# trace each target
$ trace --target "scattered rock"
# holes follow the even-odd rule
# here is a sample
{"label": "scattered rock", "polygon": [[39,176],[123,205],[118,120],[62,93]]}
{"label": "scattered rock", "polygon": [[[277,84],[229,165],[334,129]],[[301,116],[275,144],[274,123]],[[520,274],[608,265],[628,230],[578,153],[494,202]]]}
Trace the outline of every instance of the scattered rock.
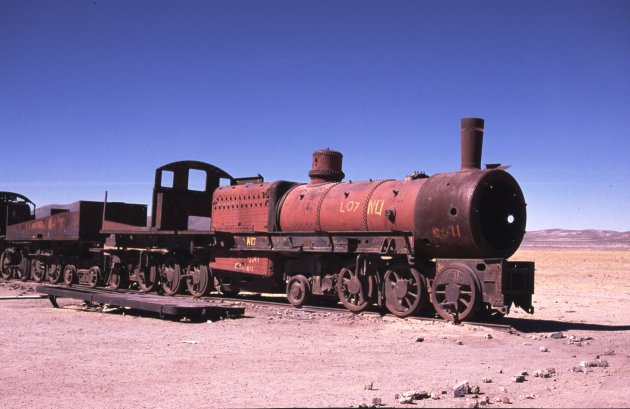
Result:
{"label": "scattered rock", "polygon": [[453,392],[454,397],[459,398],[457,397],[462,397],[470,392],[470,385],[468,381],[464,380],[455,385]]}
{"label": "scattered rock", "polygon": [[492,383],[492,379],[490,378],[484,378],[486,377],[482,378],[482,383]]}
{"label": "scattered rock", "polygon": [[364,387],[364,390],[374,390],[373,387],[373,381],[368,384],[367,383]]}
{"label": "scattered rock", "polygon": [[556,373],[555,368],[544,368],[546,369],[538,370],[534,371],[533,375],[536,377],[545,378],[549,378],[553,376]]}
{"label": "scattered rock", "polygon": [[610,349],[606,349],[601,355],[607,356],[611,356],[615,354],[614,350],[609,348]]}
{"label": "scattered rock", "polygon": [[436,400],[440,399],[440,395],[438,393],[432,392],[430,396],[431,399]]}
{"label": "scattered rock", "polygon": [[189,344],[199,344],[199,341],[193,340],[185,340],[183,341],[182,342],[182,343]]}
{"label": "scattered rock", "polygon": [[372,404],[375,406],[382,406],[382,399],[378,397],[376,397],[372,399]]}
{"label": "scattered rock", "polygon": [[424,340],[424,338],[422,337],[417,337],[416,340],[416,342],[423,342]]}
{"label": "scattered rock", "polygon": [[548,352],[548,348],[546,346],[542,346],[538,349],[542,352]]}
{"label": "scattered rock", "polygon": [[476,400],[469,400],[471,401],[467,401],[465,406],[463,407],[468,408],[478,408],[479,404],[480,403]]}
{"label": "scattered rock", "polygon": [[552,338],[557,339],[565,338],[565,336],[563,332],[555,332],[557,333],[553,333],[548,337]]}
{"label": "scattered rock", "polygon": [[596,359],[597,360],[585,361],[581,361],[580,363],[580,367],[586,368],[595,367],[608,367],[608,363],[606,360]]}
{"label": "scattered rock", "polygon": [[525,376],[523,375],[517,375],[512,378],[512,382],[519,383],[521,383],[525,381]]}
{"label": "scattered rock", "polygon": [[413,403],[413,399],[410,397],[406,397],[402,396],[398,398],[398,402],[402,404],[411,404]]}
{"label": "scattered rock", "polygon": [[493,336],[492,335],[488,333],[488,334],[485,335],[485,338],[488,339],[493,339]]}
{"label": "scattered rock", "polygon": [[456,343],[458,345],[463,345],[463,342],[460,340],[456,340],[455,344]]}
{"label": "scattered rock", "polygon": [[505,404],[510,404],[512,403],[510,399],[508,398],[510,397],[505,396],[501,398],[501,402]]}

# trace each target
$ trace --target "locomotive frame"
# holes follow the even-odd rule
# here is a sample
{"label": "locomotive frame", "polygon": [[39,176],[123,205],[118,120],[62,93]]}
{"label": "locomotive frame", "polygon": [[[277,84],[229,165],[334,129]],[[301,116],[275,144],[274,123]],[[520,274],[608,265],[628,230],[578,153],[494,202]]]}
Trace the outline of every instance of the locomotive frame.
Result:
{"label": "locomotive frame", "polygon": [[[216,290],[232,296],[242,290],[265,292],[284,290],[290,303],[299,308],[315,297],[340,303],[357,313],[376,303],[400,318],[415,314],[431,305],[444,320],[468,320],[477,314],[506,315],[513,305],[533,314],[534,262],[508,260],[523,239],[525,224],[525,204],[519,185],[499,164],[480,168],[483,119],[462,119],[462,170],[433,176],[415,173],[400,181],[342,182],[341,154],[327,149],[315,152],[308,185],[285,181],[265,182],[262,176],[235,178],[216,166],[196,161],[173,162],[156,169],[153,194],[151,225],[146,227],[146,205],[100,202],[79,202],[79,208],[59,210],[40,220],[24,210],[31,202],[23,196],[8,193],[0,194],[0,208],[7,222],[0,232],[0,270],[2,276],[95,287],[105,285],[115,289],[134,285],[144,292],[159,291],[171,296],[186,291],[195,298]],[[190,217],[211,218],[213,227],[201,230],[189,229]],[[190,175],[192,171],[205,175],[204,186],[191,187]]]}

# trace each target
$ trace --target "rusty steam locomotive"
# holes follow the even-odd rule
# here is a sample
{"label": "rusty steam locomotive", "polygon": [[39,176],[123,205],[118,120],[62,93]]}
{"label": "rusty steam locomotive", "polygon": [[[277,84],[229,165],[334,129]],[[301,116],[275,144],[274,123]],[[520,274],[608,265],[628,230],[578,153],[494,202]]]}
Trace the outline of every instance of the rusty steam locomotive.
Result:
{"label": "rusty steam locomotive", "polygon": [[[2,276],[71,285],[108,286],[115,289],[133,285],[143,292],[159,290],[169,296],[186,291],[194,297],[201,297],[215,289],[229,295],[244,290],[259,292],[285,290],[289,302],[298,308],[314,297],[339,301],[348,309],[357,313],[376,303],[401,318],[431,307],[446,320],[468,320],[477,313],[506,314],[513,305],[533,314],[534,263],[507,261],[518,248],[525,234],[526,208],[524,196],[516,180],[500,164],[480,168],[484,121],[466,117],[461,124],[461,170],[429,176],[418,172],[399,180],[375,180],[343,183],[342,154],[334,150],[318,150],[313,155],[309,184],[285,181],[265,182],[262,177],[235,178],[211,164],[193,161],[174,162],[156,169],[150,226],[146,226],[147,205],[122,203],[80,201],[73,208],[51,209],[50,215],[35,219],[33,205],[26,197],[12,193],[0,193],[0,268]],[[211,228],[203,230],[189,230],[190,217],[211,217]],[[189,174],[200,171],[206,179],[203,188],[191,189]]]}

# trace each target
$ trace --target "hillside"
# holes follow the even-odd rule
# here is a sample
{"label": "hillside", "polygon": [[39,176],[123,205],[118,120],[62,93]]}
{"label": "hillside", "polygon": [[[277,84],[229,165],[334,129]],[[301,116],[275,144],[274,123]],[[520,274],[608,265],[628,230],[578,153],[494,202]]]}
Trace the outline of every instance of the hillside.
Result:
{"label": "hillside", "polygon": [[593,229],[585,230],[574,230],[551,229],[545,230],[527,232],[522,244],[523,247],[552,247],[575,248],[606,248],[610,249],[615,248],[626,249],[630,249],[630,231],[624,232],[620,232],[605,230],[597,230]]}

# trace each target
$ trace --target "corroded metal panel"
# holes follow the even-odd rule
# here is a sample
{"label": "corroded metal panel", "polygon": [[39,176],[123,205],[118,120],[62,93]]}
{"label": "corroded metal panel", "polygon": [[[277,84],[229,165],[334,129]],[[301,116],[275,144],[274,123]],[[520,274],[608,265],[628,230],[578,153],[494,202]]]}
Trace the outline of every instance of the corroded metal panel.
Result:
{"label": "corroded metal panel", "polygon": [[264,257],[218,257],[209,263],[209,267],[212,269],[237,272],[246,274],[269,277],[273,275],[274,271],[274,263],[270,258]]}
{"label": "corroded metal panel", "polygon": [[213,217],[212,224],[213,230],[218,231],[243,232],[268,231],[269,205],[269,183],[262,183],[260,184],[252,184],[223,187],[216,190],[213,198],[212,207]]}

